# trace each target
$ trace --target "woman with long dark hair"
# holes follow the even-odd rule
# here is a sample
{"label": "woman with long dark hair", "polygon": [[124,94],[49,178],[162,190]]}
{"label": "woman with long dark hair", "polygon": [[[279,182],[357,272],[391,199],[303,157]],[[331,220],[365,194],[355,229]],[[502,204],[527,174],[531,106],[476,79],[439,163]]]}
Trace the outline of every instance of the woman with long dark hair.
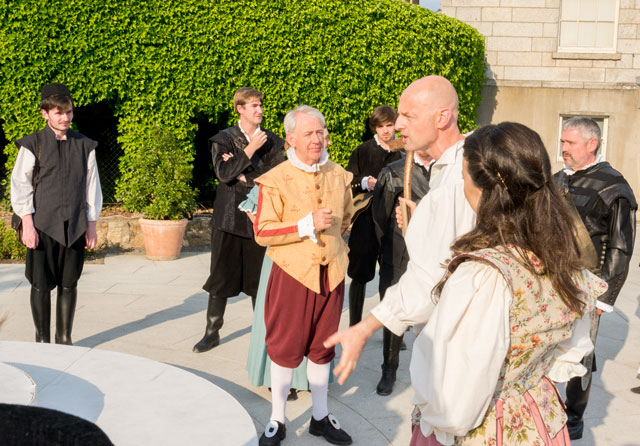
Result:
{"label": "woman with long dark hair", "polygon": [[593,348],[588,335],[588,313],[593,307],[595,298],[606,290],[606,284],[583,268],[566,203],[553,184],[548,155],[538,134],[524,125],[506,122],[481,128],[466,138],[464,146],[464,179],[465,197],[477,214],[477,226],[453,244],[447,275],[433,291],[436,308],[414,344],[410,375],[416,392],[412,445],[461,444],[468,445],[533,444],[557,445],[570,444],[563,407],[552,380],[563,381],[586,372],[579,360]]}

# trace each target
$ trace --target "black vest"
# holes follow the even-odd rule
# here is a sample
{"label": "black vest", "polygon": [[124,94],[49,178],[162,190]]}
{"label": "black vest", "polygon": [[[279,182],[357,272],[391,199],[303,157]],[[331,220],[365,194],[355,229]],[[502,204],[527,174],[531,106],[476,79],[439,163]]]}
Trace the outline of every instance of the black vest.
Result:
{"label": "black vest", "polygon": [[[33,217],[35,227],[63,245],[70,246],[85,233],[88,225],[86,213],[86,190],[88,155],[98,146],[97,142],[69,129],[66,141],[58,141],[48,124],[44,129],[15,141],[17,148],[24,147],[36,155],[37,151],[36,146],[38,140],[40,145],[39,162],[39,170],[34,201],[35,212]],[[64,222],[68,222],[66,234],[65,235]]]}

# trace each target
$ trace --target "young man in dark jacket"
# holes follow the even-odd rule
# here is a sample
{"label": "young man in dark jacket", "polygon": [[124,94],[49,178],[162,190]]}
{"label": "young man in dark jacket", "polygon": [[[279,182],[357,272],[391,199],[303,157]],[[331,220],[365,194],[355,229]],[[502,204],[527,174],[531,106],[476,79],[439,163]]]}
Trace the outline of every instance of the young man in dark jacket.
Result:
{"label": "young man in dark jacket", "polygon": [[219,331],[222,326],[227,299],[243,292],[251,297],[254,304],[265,249],[255,243],[252,225],[246,213],[237,208],[255,184],[253,180],[284,160],[283,140],[272,132],[259,128],[263,118],[262,93],[252,88],[242,87],[234,93],[234,107],[240,117],[238,124],[222,131],[210,138],[209,145],[212,155],[214,171],[220,182],[217,188],[212,223],[210,276],[202,288],[209,293],[204,337],[192,348],[195,353],[205,352],[217,346],[220,340]]}

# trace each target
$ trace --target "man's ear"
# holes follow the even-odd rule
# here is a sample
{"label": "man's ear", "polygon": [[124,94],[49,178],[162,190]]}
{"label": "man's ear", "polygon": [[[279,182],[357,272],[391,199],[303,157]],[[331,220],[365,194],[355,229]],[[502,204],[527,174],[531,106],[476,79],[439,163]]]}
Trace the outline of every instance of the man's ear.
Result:
{"label": "man's ear", "polygon": [[440,108],[436,114],[436,126],[438,129],[442,129],[448,126],[451,121],[452,117],[452,110],[449,108]]}
{"label": "man's ear", "polygon": [[42,117],[46,120],[48,120],[48,112],[46,110],[42,109],[40,109]]}
{"label": "man's ear", "polygon": [[236,106],[236,111],[240,116],[240,110],[244,108],[244,106],[239,104],[237,105]]}
{"label": "man's ear", "polygon": [[587,143],[587,145],[589,152],[594,154],[594,156],[596,155],[596,151],[598,144],[598,140],[595,138],[591,138]]}
{"label": "man's ear", "polygon": [[296,141],[294,134],[290,133],[291,134],[287,134],[285,138],[290,147],[295,147],[295,139]]}

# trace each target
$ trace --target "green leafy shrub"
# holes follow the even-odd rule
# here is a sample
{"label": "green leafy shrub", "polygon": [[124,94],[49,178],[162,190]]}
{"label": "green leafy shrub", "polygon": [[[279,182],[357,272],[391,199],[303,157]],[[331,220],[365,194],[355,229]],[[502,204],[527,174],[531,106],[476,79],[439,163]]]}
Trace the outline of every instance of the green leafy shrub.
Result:
{"label": "green leafy shrub", "polygon": [[149,130],[148,136],[141,142],[141,150],[137,150],[123,160],[122,175],[117,184],[118,193],[117,198],[122,201],[126,210],[136,212],[142,212],[146,218],[160,220],[176,220],[191,215],[196,206],[195,200],[196,192],[191,187],[193,155],[190,146],[179,141],[171,131],[158,127]]}
{"label": "green leafy shrub", "polygon": [[[317,107],[325,114],[332,139],[331,158],[345,165],[352,150],[361,142],[367,117],[380,103],[395,106],[402,90],[412,81],[429,74],[441,74],[451,81],[460,95],[460,126],[465,132],[474,126],[475,110],[481,99],[481,88],[484,83],[484,40],[475,29],[447,16],[399,0],[147,0],[142,2],[89,0],[52,0],[45,2],[0,0],[0,122],[9,141],[40,129],[44,124],[37,110],[39,88],[50,81],[66,82],[78,106],[108,100],[119,120],[119,140],[126,151],[120,165],[124,176],[140,165],[137,159],[149,130],[156,125],[170,129],[181,143],[192,146],[196,128],[194,116],[206,116],[219,127],[235,122],[231,98],[236,88],[249,85],[266,93],[264,126],[282,135],[283,114],[301,102]],[[11,143],[5,147],[8,174],[14,164],[16,149]],[[179,162],[191,159],[192,154],[185,149]]]}
{"label": "green leafy shrub", "polygon": [[26,248],[18,239],[16,234],[11,227],[0,221],[0,259],[6,260],[4,259],[24,260],[26,257]]}

